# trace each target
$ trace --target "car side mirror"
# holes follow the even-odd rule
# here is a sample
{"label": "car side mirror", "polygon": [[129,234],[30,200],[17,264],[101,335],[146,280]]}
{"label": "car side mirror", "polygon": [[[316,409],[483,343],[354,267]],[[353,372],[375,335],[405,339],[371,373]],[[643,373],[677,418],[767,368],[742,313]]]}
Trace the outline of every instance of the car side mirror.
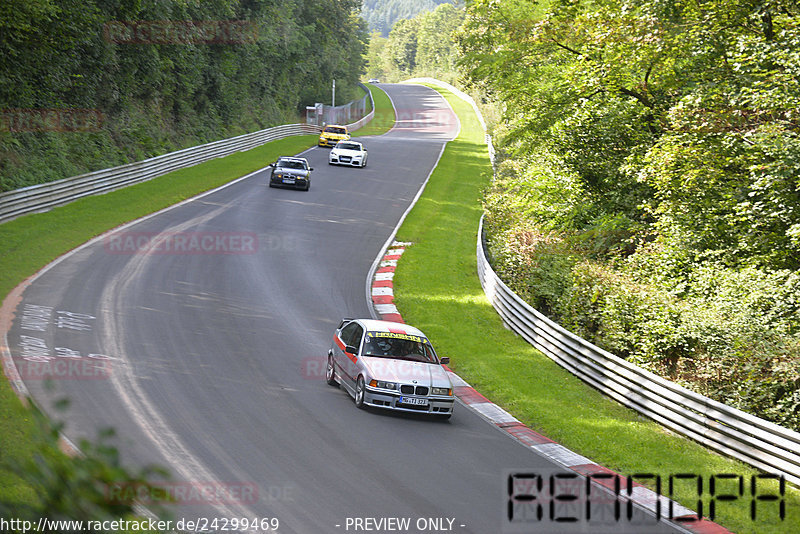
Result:
{"label": "car side mirror", "polygon": [[449,364],[450,362],[450,358],[448,357],[441,357],[440,359],[440,363],[443,364]]}
{"label": "car side mirror", "polygon": [[313,171],[314,169],[315,168],[311,167],[310,166],[309,171]]}
{"label": "car side mirror", "polygon": [[345,348],[345,352],[349,353],[353,355],[357,355],[358,354],[358,350],[356,347],[347,345]]}
{"label": "car side mirror", "polygon": [[271,163],[267,166],[271,167],[275,167],[275,163],[273,163],[275,162]]}

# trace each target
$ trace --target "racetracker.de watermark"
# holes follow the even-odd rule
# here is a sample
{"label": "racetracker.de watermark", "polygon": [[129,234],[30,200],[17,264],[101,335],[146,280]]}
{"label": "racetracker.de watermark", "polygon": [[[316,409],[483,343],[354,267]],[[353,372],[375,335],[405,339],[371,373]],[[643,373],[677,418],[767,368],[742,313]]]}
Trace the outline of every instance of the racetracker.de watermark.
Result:
{"label": "racetracker.de watermark", "polygon": [[169,255],[244,255],[257,253],[259,246],[258,236],[251,232],[181,232],[169,233],[147,232],[115,232],[104,237],[103,242],[105,251],[110,254],[125,255],[146,254]]}
{"label": "racetracker.de watermark", "polygon": [[32,361],[25,359],[16,359],[15,364],[20,377],[23,381],[50,380],[56,381],[67,380],[106,380],[112,375],[112,361],[108,359],[100,359],[92,357],[78,357],[76,358],[55,358],[44,361]]}
{"label": "racetracker.de watermark", "polygon": [[457,120],[454,114],[448,109],[399,109],[395,111],[383,112],[377,111],[371,122],[382,126],[391,125],[398,129],[419,129],[423,128],[443,131],[448,131],[457,125]]}
{"label": "racetracker.de watermark", "polygon": [[[369,367],[374,376],[379,376],[388,381],[407,383],[417,380],[424,381],[430,379],[430,373],[427,364],[397,359],[381,358],[371,360]],[[301,373],[303,378],[314,380],[326,377],[327,358],[319,356],[305,357],[301,363]]]}
{"label": "racetracker.de watermark", "polygon": [[142,483],[120,483],[112,484],[106,487],[106,499],[112,503],[127,503],[135,501],[144,504],[159,502],[168,502],[184,505],[213,504],[253,504],[259,501],[259,486],[253,482],[220,482],[212,481],[206,482],[176,481],[174,482],[160,482],[148,484]]}
{"label": "racetracker.de watermark", "polygon": [[173,20],[156,20],[152,21],[113,21],[103,24],[103,34],[106,41],[116,44],[155,44],[159,45],[212,44],[249,44],[257,42],[259,33],[258,25],[254,22],[242,20],[177,21]]}
{"label": "racetracker.de watermark", "polygon": [[6,109],[0,110],[0,132],[20,133],[27,132],[96,132],[101,129],[105,120],[105,115],[97,109],[77,109],[71,108],[59,109],[49,108],[47,109]]}

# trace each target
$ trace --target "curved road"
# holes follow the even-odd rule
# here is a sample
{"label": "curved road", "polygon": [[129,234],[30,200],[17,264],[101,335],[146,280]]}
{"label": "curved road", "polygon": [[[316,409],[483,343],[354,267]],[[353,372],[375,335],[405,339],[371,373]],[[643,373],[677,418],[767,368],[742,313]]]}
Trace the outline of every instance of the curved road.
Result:
{"label": "curved road", "polygon": [[[25,291],[8,339],[15,360],[33,397],[50,412],[67,421],[66,436],[93,438],[99,428],[114,426],[125,462],[134,465],[153,463],[170,466],[176,485],[186,489],[173,517],[278,517],[281,532],[308,533],[369,531],[501,533],[508,470],[552,470],[551,462],[510,438],[461,404],[449,422],[357,410],[345,392],[327,386],[323,379],[325,357],[334,328],[343,316],[370,316],[364,282],[370,266],[439,157],[444,143],[458,133],[457,120],[439,94],[421,86],[385,85],[398,111],[398,125],[387,135],[365,139],[370,155],[367,169],[329,167],[326,149],[313,148],[305,154],[315,168],[310,192],[267,188],[265,170],[122,229],[70,254],[41,274]],[[73,366],[55,378],[51,392],[40,378],[39,361],[50,359]],[[606,527],[549,523],[520,531],[600,532]],[[203,239],[204,253],[178,253],[167,249],[192,238]],[[210,487],[229,492],[216,499],[200,498],[187,490]],[[67,396],[72,403],[65,413],[54,413],[50,401]],[[366,519],[409,518],[410,528],[397,530],[402,523],[373,523]],[[630,527],[630,531],[668,531],[667,523]],[[625,522],[606,528],[610,532],[625,532]]]}

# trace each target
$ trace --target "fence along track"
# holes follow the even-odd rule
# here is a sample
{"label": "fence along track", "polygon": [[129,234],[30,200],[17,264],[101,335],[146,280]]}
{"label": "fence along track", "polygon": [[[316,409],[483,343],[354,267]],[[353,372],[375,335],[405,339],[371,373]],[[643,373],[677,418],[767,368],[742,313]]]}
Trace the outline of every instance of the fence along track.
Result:
{"label": "fence along track", "polygon": [[140,161],[43,184],[36,185],[0,194],[0,222],[4,222],[29,213],[45,211],[55,206],[62,205],[84,197],[108,192],[157,177],[172,171],[256,147],[268,142],[295,135],[316,134],[319,130],[316,126],[302,124],[278,126],[247,134],[185,149]]}

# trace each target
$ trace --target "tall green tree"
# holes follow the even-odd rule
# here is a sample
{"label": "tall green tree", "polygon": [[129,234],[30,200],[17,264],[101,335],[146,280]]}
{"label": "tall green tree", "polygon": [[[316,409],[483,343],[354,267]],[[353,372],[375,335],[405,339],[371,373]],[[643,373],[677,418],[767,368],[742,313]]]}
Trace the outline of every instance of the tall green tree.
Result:
{"label": "tall green tree", "polygon": [[456,72],[457,51],[452,37],[454,33],[463,23],[465,10],[450,4],[442,4],[432,11],[419,16],[419,26],[417,34],[417,41],[416,62],[418,70],[436,77],[442,73],[452,73]]}
{"label": "tall green tree", "polygon": [[419,19],[404,19],[398,21],[394,26],[389,36],[388,41],[384,50],[386,63],[391,71],[395,71],[403,75],[410,75],[415,69],[417,65],[417,58]]}
{"label": "tall green tree", "polygon": [[458,49],[455,44],[455,31],[463,24],[465,9],[445,2],[432,11],[421,13],[412,19],[398,21],[386,40],[374,33],[371,42],[371,67],[372,77],[380,77],[392,79],[406,78],[412,76],[433,76],[445,80],[454,80],[457,76]]}
{"label": "tall green tree", "polygon": [[388,39],[382,36],[377,32],[371,32],[370,37],[367,54],[367,76],[370,78],[383,78],[388,70],[384,64],[384,52]]}

